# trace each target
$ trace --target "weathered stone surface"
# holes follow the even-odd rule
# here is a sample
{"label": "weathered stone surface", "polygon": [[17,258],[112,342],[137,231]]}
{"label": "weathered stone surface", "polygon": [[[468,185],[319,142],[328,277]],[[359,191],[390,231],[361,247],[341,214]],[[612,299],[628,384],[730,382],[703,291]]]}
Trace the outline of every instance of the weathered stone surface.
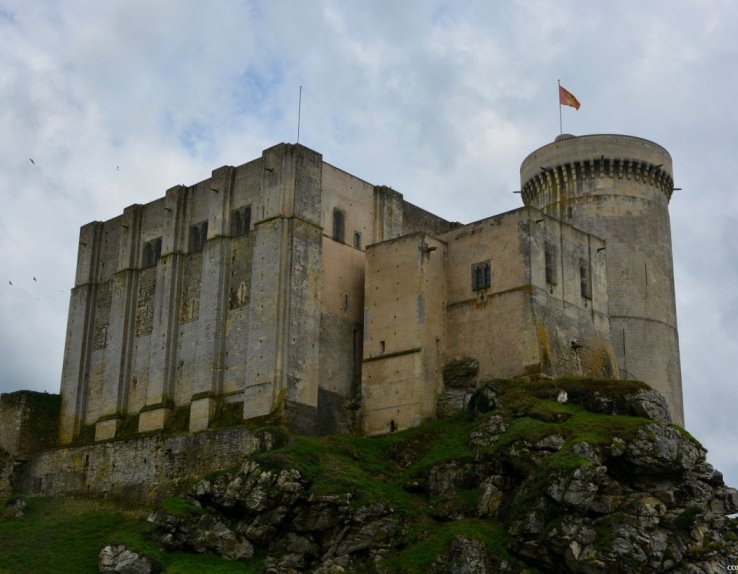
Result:
{"label": "weathered stone surface", "polygon": [[[504,408],[505,393],[492,384],[475,394],[498,411],[478,414],[466,442],[471,451],[459,459],[448,459],[392,483],[426,502],[427,518],[445,524],[454,521],[495,519],[482,539],[468,534],[458,536],[428,567],[435,574],[538,571],[542,573],[660,573],[701,574],[720,572],[738,561],[738,526],[724,516],[738,509],[738,491],[724,486],[722,475],[705,461],[705,452],[686,432],[669,424],[634,420],[621,435],[599,440],[600,429],[585,440],[571,440],[571,426],[556,418],[534,420],[532,403],[517,397],[515,409]],[[357,506],[349,494],[315,495],[308,481],[294,469],[266,469],[252,460],[235,470],[195,484],[189,495],[205,514],[184,519],[164,514],[156,519],[163,546],[224,554],[242,539],[265,553],[265,570],[274,574],[309,572],[324,574],[367,570],[387,572],[381,557],[404,551],[405,517],[384,502]],[[583,401],[595,408],[624,409],[624,398],[585,391],[588,398],[577,392],[569,393],[569,402]],[[401,468],[412,469],[412,450],[424,451],[416,441],[393,449],[392,460]],[[505,555],[484,544],[496,527],[505,532]],[[543,412],[569,409],[549,402]],[[546,401],[554,400],[559,389],[552,387]],[[429,533],[416,533],[420,544]]]}
{"label": "weathered stone surface", "polygon": [[391,507],[383,503],[352,507],[350,494],[317,496],[309,494],[299,472],[293,469],[277,471],[268,470],[250,460],[234,472],[223,473],[211,480],[201,480],[189,491],[193,500],[203,508],[204,514],[197,516],[175,516],[163,511],[152,512],[149,519],[157,528],[161,542],[166,548],[215,553],[229,559],[247,559],[254,555],[254,544],[268,549],[264,567],[270,572],[339,572],[357,555],[363,560],[381,555],[397,545],[402,531],[401,522]]}
{"label": "weathered stone surface", "polygon": [[439,395],[436,404],[436,417],[443,418],[457,414],[466,410],[472,395],[472,393],[462,388],[445,388]]}
{"label": "weathered stone surface", "polygon": [[445,385],[452,388],[474,389],[476,385],[476,379],[479,369],[479,361],[473,358],[465,357],[444,365],[443,370],[443,380]]}
{"label": "weathered stone surface", "polygon": [[101,551],[99,557],[99,572],[102,574],[151,574],[161,571],[152,559],[141,555],[129,549],[124,545],[107,545]]}
{"label": "weathered stone surface", "polygon": [[498,399],[498,393],[492,384],[487,384],[478,389],[472,396],[469,402],[468,407],[469,412],[474,416],[495,410],[500,407],[500,403]]}
{"label": "weathered stone surface", "polygon": [[598,492],[600,484],[604,481],[607,470],[605,466],[593,467],[581,466],[570,472],[563,471],[554,473],[550,476],[546,492],[556,502],[568,504],[577,507],[587,508],[594,499]]}
{"label": "weathered stone surface", "polygon": [[4,499],[12,495],[13,489],[11,482],[13,476],[15,463],[12,455],[0,447],[0,499]]}
{"label": "weathered stone surface", "polygon": [[644,389],[632,395],[626,396],[626,400],[633,415],[652,419],[657,422],[669,424],[672,423],[672,418],[666,401],[662,395],[653,389]]}
{"label": "weathered stone surface", "polygon": [[16,477],[19,488],[25,493],[46,495],[67,494],[79,494],[118,497],[129,503],[146,504],[171,494],[199,477],[218,469],[228,467],[248,455],[269,448],[274,440],[270,433],[255,434],[243,426],[191,434],[146,436],[131,440],[45,451],[36,455],[22,466]]}
{"label": "weathered stone surface", "polygon": [[494,414],[488,418],[485,422],[477,427],[470,435],[470,448],[475,450],[488,447],[494,443],[507,429],[507,424],[503,416],[498,414]]}
{"label": "weathered stone surface", "polygon": [[637,439],[628,443],[624,453],[625,459],[641,472],[656,474],[660,472],[681,472],[689,470],[705,460],[705,451],[691,440],[683,433],[673,427],[657,424],[650,424],[638,432]]}
{"label": "weathered stone surface", "polygon": [[3,517],[11,519],[19,518],[23,516],[27,507],[27,501],[22,497],[14,497],[6,500],[3,512]]}
{"label": "weathered stone surface", "polygon": [[431,566],[430,574],[489,574],[506,571],[496,567],[484,542],[463,536],[457,536],[451,544],[451,548],[448,556],[439,556]]}

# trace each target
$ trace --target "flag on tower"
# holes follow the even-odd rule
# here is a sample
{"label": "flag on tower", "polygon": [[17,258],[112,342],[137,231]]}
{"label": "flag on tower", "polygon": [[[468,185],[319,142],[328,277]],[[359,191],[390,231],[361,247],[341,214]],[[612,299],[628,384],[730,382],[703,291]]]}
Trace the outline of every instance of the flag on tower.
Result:
{"label": "flag on tower", "polygon": [[578,110],[580,106],[580,103],[575,96],[559,84],[559,93],[560,105],[565,105],[573,107]]}

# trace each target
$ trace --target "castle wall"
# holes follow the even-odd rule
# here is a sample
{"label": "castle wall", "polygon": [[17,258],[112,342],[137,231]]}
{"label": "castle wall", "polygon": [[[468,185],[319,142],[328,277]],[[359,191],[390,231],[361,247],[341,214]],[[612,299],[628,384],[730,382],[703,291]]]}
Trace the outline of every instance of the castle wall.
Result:
{"label": "castle wall", "polygon": [[[447,357],[449,361],[468,356],[479,360],[479,381],[495,377],[510,377],[519,376],[531,370],[536,371],[541,360],[531,308],[528,246],[524,230],[528,222],[527,210],[517,210],[466,225],[448,232],[442,236],[448,243],[448,348]],[[486,263],[490,265],[489,287],[474,289],[473,268]]]}
{"label": "castle wall", "polygon": [[446,321],[444,309],[446,298],[446,245],[442,242],[421,232],[373,245],[367,251],[365,287],[365,327],[363,353],[362,392],[364,403],[362,428],[367,434],[376,434],[414,426],[435,415],[435,402],[442,383],[441,371],[446,341]]}
{"label": "castle wall", "polygon": [[533,310],[536,330],[541,351],[541,373],[552,376],[577,375],[598,378],[612,378],[617,376],[617,367],[610,339],[605,244],[602,240],[532,209],[527,231],[529,243]]}
{"label": "castle wall", "polygon": [[190,482],[214,471],[232,466],[248,455],[268,447],[270,442],[254,435],[243,426],[220,430],[172,436],[154,435],[123,441],[107,441],[92,445],[48,450],[34,455],[15,472],[15,489],[30,494],[47,495],[70,494],[105,496],[121,500],[129,504],[148,504],[179,491]]}
{"label": "castle wall", "polygon": [[59,395],[27,391],[15,391],[17,392],[0,394],[0,454],[3,450],[17,459],[25,459],[34,453],[47,448],[53,447],[56,443],[57,428],[59,416],[60,399]]}

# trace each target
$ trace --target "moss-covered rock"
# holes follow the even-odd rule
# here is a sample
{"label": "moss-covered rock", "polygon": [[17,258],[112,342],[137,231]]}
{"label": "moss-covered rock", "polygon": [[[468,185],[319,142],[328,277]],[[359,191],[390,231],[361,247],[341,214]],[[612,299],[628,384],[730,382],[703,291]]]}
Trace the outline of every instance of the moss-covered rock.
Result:
{"label": "moss-covered rock", "polygon": [[[738,561],[738,529],[725,515],[738,510],[738,492],[723,485],[722,476],[705,462],[705,450],[681,428],[670,425],[660,400],[643,383],[572,379],[549,381],[493,381],[477,391],[468,412],[403,432],[372,439],[339,435],[319,438],[291,437],[283,447],[258,455],[236,469],[198,483],[187,495],[192,504],[253,544],[257,553],[266,552],[264,563],[273,572],[480,572],[706,572]],[[160,520],[162,537],[171,539],[173,530]],[[192,532],[204,519],[196,514],[190,517]]]}

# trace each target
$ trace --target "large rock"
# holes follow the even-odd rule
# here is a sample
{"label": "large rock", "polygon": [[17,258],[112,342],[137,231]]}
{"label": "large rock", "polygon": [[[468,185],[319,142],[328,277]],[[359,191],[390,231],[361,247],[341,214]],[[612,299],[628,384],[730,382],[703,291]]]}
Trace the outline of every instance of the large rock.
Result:
{"label": "large rock", "polygon": [[446,364],[443,368],[443,379],[444,383],[447,387],[474,390],[476,386],[476,379],[479,369],[479,364],[478,360],[469,357],[465,357]]}
{"label": "large rock", "polygon": [[[157,564],[151,559],[131,550],[124,545],[107,545],[101,551],[99,557],[99,572],[102,574],[153,574],[160,571]],[[60,566],[60,572],[64,568]]]}
{"label": "large rock", "polygon": [[689,471],[694,468],[697,464],[705,461],[705,450],[697,444],[683,432],[673,427],[655,423],[650,424],[639,430],[636,439],[628,443],[625,449],[624,457],[638,473],[652,474]]}

